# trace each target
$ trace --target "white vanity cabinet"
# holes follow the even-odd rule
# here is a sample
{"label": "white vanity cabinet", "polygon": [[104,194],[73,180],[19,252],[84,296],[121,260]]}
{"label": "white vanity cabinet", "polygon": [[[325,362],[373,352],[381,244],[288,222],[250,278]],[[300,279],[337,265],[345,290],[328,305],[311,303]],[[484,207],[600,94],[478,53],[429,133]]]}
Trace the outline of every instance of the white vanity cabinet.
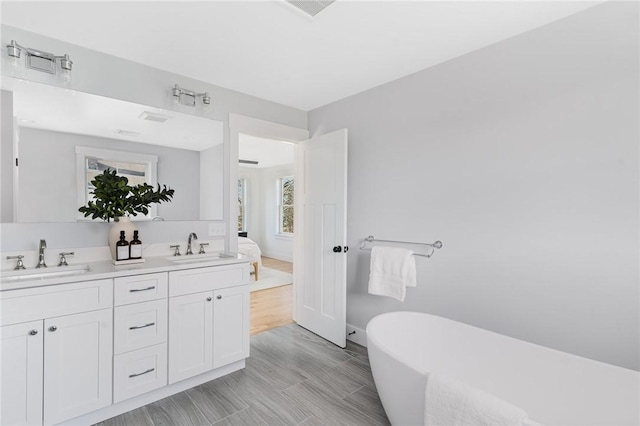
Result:
{"label": "white vanity cabinet", "polygon": [[233,372],[244,367],[244,359],[249,356],[249,262],[208,266],[156,265],[151,269],[102,271],[93,280],[76,278],[37,286],[0,291],[0,425],[93,424]]}
{"label": "white vanity cabinet", "polygon": [[2,392],[0,398],[1,424],[54,424],[110,405],[112,401],[112,279],[88,282],[0,292],[0,334],[2,338],[2,368],[1,372]]}
{"label": "white vanity cabinet", "polygon": [[201,268],[169,272],[169,383],[173,383],[245,358],[249,356],[249,263]]}
{"label": "white vanity cabinet", "polygon": [[167,385],[167,347],[168,315],[167,298],[168,273],[145,274],[116,278],[114,284],[114,378],[114,404]]}
{"label": "white vanity cabinet", "polygon": [[112,401],[112,308],[102,310],[48,319],[44,320],[44,424],[48,426],[110,405]]}
{"label": "white vanity cabinet", "polygon": [[0,412],[0,425],[33,425],[42,423],[43,377],[43,321],[34,321],[0,327],[0,340],[1,382],[0,399],[1,403]]}

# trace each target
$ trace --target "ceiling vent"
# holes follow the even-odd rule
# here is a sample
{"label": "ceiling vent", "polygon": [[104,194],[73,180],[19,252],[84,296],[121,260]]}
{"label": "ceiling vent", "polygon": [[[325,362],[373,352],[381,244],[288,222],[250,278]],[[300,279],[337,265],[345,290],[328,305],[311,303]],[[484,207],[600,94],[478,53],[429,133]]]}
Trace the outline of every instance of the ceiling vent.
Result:
{"label": "ceiling vent", "polygon": [[161,123],[165,123],[166,121],[170,119],[170,117],[168,116],[147,111],[145,111],[140,114],[139,118],[143,120]]}
{"label": "ceiling vent", "polygon": [[286,0],[286,2],[292,5],[298,9],[313,17],[319,13],[332,4],[336,0]]}

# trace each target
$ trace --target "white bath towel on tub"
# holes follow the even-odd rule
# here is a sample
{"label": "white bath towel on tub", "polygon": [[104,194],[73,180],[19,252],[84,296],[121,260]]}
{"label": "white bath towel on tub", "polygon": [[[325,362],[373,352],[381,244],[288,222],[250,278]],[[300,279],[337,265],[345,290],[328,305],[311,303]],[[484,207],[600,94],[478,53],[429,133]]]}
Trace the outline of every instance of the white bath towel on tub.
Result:
{"label": "white bath towel on tub", "polygon": [[497,397],[456,380],[440,374],[431,372],[428,376],[425,392],[425,426],[454,426],[485,425],[489,426],[524,425],[527,415],[523,410]]}
{"label": "white bath towel on tub", "polygon": [[394,247],[376,246],[372,248],[370,264],[370,273],[368,290],[370,294],[392,297],[403,302],[406,295],[406,287],[416,287],[416,270],[415,261],[412,250]]}

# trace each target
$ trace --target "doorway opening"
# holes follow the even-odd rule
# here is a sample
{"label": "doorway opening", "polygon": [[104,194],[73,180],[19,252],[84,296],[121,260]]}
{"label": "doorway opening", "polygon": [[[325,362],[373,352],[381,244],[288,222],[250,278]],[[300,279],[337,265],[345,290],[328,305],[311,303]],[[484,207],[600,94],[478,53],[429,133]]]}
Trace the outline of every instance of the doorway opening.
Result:
{"label": "doorway opening", "polygon": [[295,232],[294,225],[295,162],[294,143],[239,133],[238,138],[238,220],[238,252],[253,257],[250,286],[251,295],[250,304],[250,334],[252,335],[294,322],[293,307],[294,303],[293,280],[294,245]]}

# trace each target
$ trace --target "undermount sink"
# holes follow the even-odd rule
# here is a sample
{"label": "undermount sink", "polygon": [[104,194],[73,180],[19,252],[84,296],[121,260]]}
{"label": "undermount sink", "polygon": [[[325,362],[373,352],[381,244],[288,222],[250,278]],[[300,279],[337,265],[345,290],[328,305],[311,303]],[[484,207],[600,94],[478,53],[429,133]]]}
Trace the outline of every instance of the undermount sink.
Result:
{"label": "undermount sink", "polygon": [[60,266],[36,269],[2,271],[1,275],[2,281],[12,281],[34,279],[44,279],[65,276],[70,276],[82,274],[90,271],[89,265],[80,265]]}
{"label": "undermount sink", "polygon": [[233,258],[234,256],[222,253],[213,253],[209,254],[196,254],[192,255],[176,256],[168,257],[167,259],[173,262],[180,264],[195,263],[206,262],[224,259]]}

